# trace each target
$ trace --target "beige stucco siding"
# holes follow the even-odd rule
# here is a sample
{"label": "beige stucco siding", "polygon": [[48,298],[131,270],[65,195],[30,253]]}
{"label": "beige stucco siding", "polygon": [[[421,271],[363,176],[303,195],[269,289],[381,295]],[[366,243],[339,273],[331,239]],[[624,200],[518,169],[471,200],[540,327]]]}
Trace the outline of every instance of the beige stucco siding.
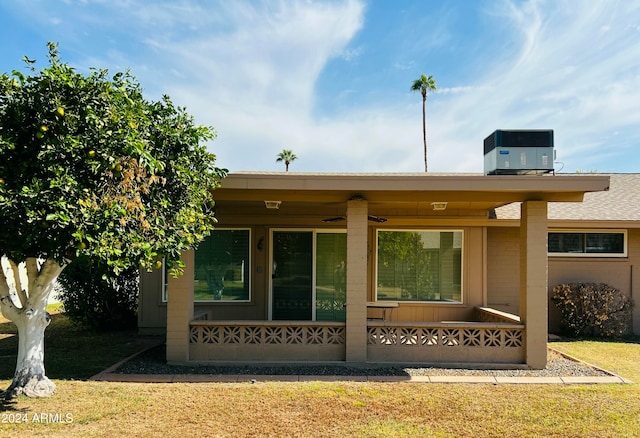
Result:
{"label": "beige stucco siding", "polygon": [[161,270],[154,270],[150,273],[143,269],[140,273],[140,284],[138,314],[138,329],[141,334],[164,334],[166,331],[166,319],[167,315],[166,310],[166,303],[162,303],[162,291],[163,287],[162,280],[163,276]]}
{"label": "beige stucco siding", "polygon": [[519,289],[520,275],[519,271],[520,255],[520,241],[519,228],[513,227],[492,228],[487,228],[487,306],[514,314],[519,314]]}
{"label": "beige stucco siding", "polygon": [[[561,283],[584,282],[606,283],[618,289],[626,295],[633,298],[636,303],[640,302],[640,229],[629,229],[628,234],[628,257],[622,258],[549,257],[548,280],[549,297],[551,296],[553,287]],[[487,264],[488,290],[488,306],[518,315],[519,301],[518,285],[519,281],[519,229],[511,227],[493,227],[488,229]],[[559,332],[560,314],[550,300],[549,305],[549,332]],[[636,307],[634,317],[634,333],[640,333],[640,313]]]}

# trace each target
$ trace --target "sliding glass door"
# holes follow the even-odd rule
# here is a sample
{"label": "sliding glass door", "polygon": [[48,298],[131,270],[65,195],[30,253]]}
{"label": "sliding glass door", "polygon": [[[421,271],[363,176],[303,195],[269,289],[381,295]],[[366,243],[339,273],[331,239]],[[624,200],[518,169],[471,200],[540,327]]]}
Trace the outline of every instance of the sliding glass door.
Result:
{"label": "sliding glass door", "polygon": [[278,230],[272,232],[271,320],[308,320],[345,321],[346,288],[346,234],[342,232],[329,232],[309,230]]}
{"label": "sliding glass door", "polygon": [[272,320],[311,320],[313,307],[313,233],[306,231],[273,231],[272,260]]}

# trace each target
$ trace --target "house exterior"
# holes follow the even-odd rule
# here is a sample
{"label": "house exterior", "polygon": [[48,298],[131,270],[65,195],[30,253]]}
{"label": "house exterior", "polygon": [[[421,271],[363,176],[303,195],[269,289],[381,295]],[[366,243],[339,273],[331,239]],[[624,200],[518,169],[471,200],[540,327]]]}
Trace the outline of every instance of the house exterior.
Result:
{"label": "house exterior", "polygon": [[[554,286],[563,283],[585,282],[606,283],[616,288],[635,301],[633,324],[629,331],[640,335],[640,174],[607,174],[610,178],[610,189],[606,191],[587,193],[582,203],[550,203],[548,213],[549,240],[548,280],[550,298]],[[499,273],[506,269],[515,269],[514,258],[518,251],[518,228],[520,214],[518,202],[495,209],[495,218],[502,226],[489,228],[488,275],[492,279],[488,306],[508,312],[518,308],[518,296],[512,290],[514,278],[502,279]],[[549,307],[549,325],[550,333],[558,332],[560,325],[560,314],[552,303]]]}
{"label": "house exterior", "polygon": [[[185,275],[169,279],[160,271],[142,274],[138,328],[144,333],[166,332],[168,361],[172,363],[285,362],[403,363],[488,365],[523,364],[533,368],[545,368],[548,323],[557,324],[557,315],[548,309],[549,289],[564,281],[608,281],[631,296],[640,275],[632,275],[640,258],[640,232],[637,218],[621,219],[637,209],[631,207],[612,218],[591,210],[623,195],[614,186],[637,176],[595,175],[354,174],[267,173],[231,173],[215,192],[218,229],[195,251],[184,252]],[[587,234],[605,245],[595,257],[593,244],[577,255],[577,242]],[[547,253],[548,234],[558,231],[550,240],[555,254]],[[627,284],[619,281],[618,271],[627,273]]]}

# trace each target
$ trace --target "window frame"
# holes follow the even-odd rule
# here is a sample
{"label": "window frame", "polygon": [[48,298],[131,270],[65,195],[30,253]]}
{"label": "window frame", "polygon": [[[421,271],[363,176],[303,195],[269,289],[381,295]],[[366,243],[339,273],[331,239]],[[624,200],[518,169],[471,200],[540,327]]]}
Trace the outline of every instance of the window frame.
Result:
{"label": "window frame", "polygon": [[[465,305],[465,256],[466,236],[465,229],[459,228],[452,229],[442,228],[433,229],[415,228],[377,228],[375,231],[375,239],[374,282],[374,300],[377,302],[396,301],[401,303],[412,304],[449,305]],[[461,233],[460,262],[460,301],[431,300],[404,300],[400,299],[396,300],[379,300],[378,295],[379,251],[379,232],[383,232],[432,233],[453,233],[457,232]]]}
{"label": "window frame", "polygon": [[[548,257],[559,258],[567,258],[571,257],[584,258],[624,258],[628,257],[628,233],[626,229],[582,229],[569,228],[565,229],[549,229],[547,239],[547,251]],[[585,238],[587,234],[623,234],[623,253],[602,253],[586,252],[587,250],[586,245],[584,251],[585,252],[551,252],[549,249],[549,236],[552,234],[582,234]]]}
{"label": "window frame", "polygon": [[[248,278],[248,293],[249,291],[248,299],[244,300],[198,300],[194,298],[194,303],[219,304],[230,305],[228,304],[251,303],[252,301],[252,271],[251,267],[252,259],[252,229],[249,227],[216,227],[211,233],[222,231],[248,231],[248,258],[247,262],[249,265],[249,269],[247,270]],[[168,303],[168,277],[164,258],[163,260],[162,275],[162,303]],[[195,271],[194,273],[194,281],[195,279]],[[195,248],[194,252],[198,250]]]}
{"label": "window frame", "polygon": [[[248,298],[244,300],[214,300],[216,299],[199,300],[194,298],[194,303],[221,304],[229,304],[248,303],[252,302],[252,277],[251,273],[252,247],[252,230],[248,227],[216,227],[211,233],[211,234],[222,231],[248,231],[247,244],[247,259],[248,267],[247,271],[248,279],[246,278],[248,291]],[[195,271],[194,273],[194,282],[195,280]],[[194,261],[195,259],[195,253],[194,255]]]}

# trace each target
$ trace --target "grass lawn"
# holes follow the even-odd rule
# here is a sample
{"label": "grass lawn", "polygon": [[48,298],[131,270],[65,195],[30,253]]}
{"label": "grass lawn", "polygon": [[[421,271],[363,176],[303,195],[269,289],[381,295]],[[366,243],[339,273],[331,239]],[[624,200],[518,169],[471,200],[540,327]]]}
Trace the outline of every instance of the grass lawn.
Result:
{"label": "grass lawn", "polygon": [[[29,436],[128,437],[132,436],[237,437],[540,437],[640,437],[640,385],[517,385],[320,382],[294,383],[271,382],[265,383],[136,384],[80,381],[128,354],[135,346],[135,337],[130,333],[98,335],[71,326],[61,314],[48,330],[46,363],[48,374],[58,386],[57,393],[50,399],[30,399],[22,397],[2,405],[0,436]],[[637,338],[634,342],[555,342],[554,347],[640,383],[640,344]],[[8,386],[12,371],[6,371],[14,366],[10,345],[15,340],[7,335],[9,324],[0,322],[0,346],[1,366],[0,385]]]}

